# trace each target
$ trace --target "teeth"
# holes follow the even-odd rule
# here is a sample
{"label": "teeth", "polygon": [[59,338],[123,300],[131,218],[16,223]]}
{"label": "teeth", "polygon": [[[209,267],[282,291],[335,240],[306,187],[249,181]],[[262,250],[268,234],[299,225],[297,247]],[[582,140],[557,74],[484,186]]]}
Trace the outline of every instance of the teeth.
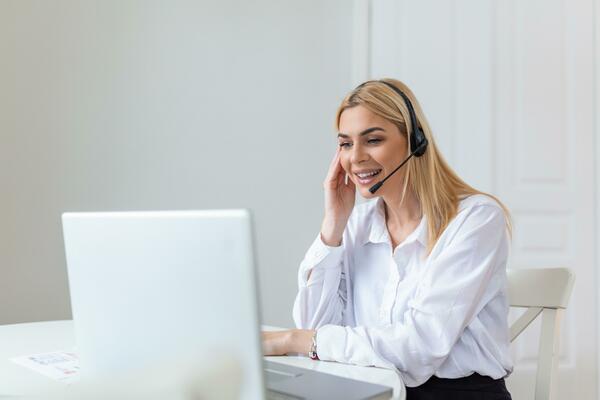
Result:
{"label": "teeth", "polygon": [[367,173],[357,173],[357,176],[359,176],[359,178],[363,178],[363,179],[368,177],[373,176],[379,173],[380,171],[381,170],[378,170]]}

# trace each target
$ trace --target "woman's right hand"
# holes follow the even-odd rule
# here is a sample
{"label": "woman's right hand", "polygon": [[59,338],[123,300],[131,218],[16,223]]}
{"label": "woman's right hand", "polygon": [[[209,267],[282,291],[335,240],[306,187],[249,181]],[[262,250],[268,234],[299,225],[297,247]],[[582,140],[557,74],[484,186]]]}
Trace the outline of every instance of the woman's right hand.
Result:
{"label": "woman's right hand", "polygon": [[321,230],[321,239],[326,245],[335,247],[341,244],[343,233],[355,203],[355,196],[356,188],[354,183],[349,177],[347,185],[345,182],[345,173],[340,161],[340,149],[339,147],[329,167],[329,170],[323,185],[325,194],[325,214]]}

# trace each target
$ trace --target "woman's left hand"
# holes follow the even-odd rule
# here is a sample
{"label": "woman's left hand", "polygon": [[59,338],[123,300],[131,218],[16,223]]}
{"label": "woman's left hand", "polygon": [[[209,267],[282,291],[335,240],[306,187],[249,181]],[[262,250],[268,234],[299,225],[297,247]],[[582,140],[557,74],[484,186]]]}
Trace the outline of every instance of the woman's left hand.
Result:
{"label": "woman's left hand", "polygon": [[266,356],[276,356],[285,355],[289,353],[308,353],[311,347],[312,343],[313,330],[309,330],[293,329],[295,330],[277,331],[262,331],[262,340],[263,354]]}

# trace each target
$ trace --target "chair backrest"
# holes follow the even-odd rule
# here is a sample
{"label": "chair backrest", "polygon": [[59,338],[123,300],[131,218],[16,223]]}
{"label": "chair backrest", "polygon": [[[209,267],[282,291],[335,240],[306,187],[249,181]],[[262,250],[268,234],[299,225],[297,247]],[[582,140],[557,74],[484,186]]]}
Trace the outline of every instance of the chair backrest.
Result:
{"label": "chair backrest", "polygon": [[549,268],[545,269],[511,269],[507,270],[508,280],[508,298],[511,307],[523,307],[528,309],[511,327],[510,332],[511,343],[522,331],[533,322],[538,315],[542,313],[542,322],[536,379],[535,400],[551,400],[556,398],[556,375],[559,353],[560,324],[563,312],[567,306],[573,287],[575,276],[568,268]]}

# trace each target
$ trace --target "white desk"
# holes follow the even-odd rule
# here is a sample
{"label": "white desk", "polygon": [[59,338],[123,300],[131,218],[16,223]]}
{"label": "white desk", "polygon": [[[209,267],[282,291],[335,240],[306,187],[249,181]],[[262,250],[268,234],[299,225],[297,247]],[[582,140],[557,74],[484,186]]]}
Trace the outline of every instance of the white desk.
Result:
{"label": "white desk", "polygon": [[[55,391],[67,387],[64,383],[58,382],[12,362],[8,359],[18,356],[62,350],[62,351],[74,349],[75,340],[72,321],[66,320],[0,326],[0,397],[14,395],[27,395],[38,394],[45,391]],[[265,357],[267,360],[310,369],[359,380],[394,387],[394,399],[405,400],[405,387],[399,377],[392,371],[376,368],[361,367],[329,362],[313,361],[306,357],[288,357]]]}

